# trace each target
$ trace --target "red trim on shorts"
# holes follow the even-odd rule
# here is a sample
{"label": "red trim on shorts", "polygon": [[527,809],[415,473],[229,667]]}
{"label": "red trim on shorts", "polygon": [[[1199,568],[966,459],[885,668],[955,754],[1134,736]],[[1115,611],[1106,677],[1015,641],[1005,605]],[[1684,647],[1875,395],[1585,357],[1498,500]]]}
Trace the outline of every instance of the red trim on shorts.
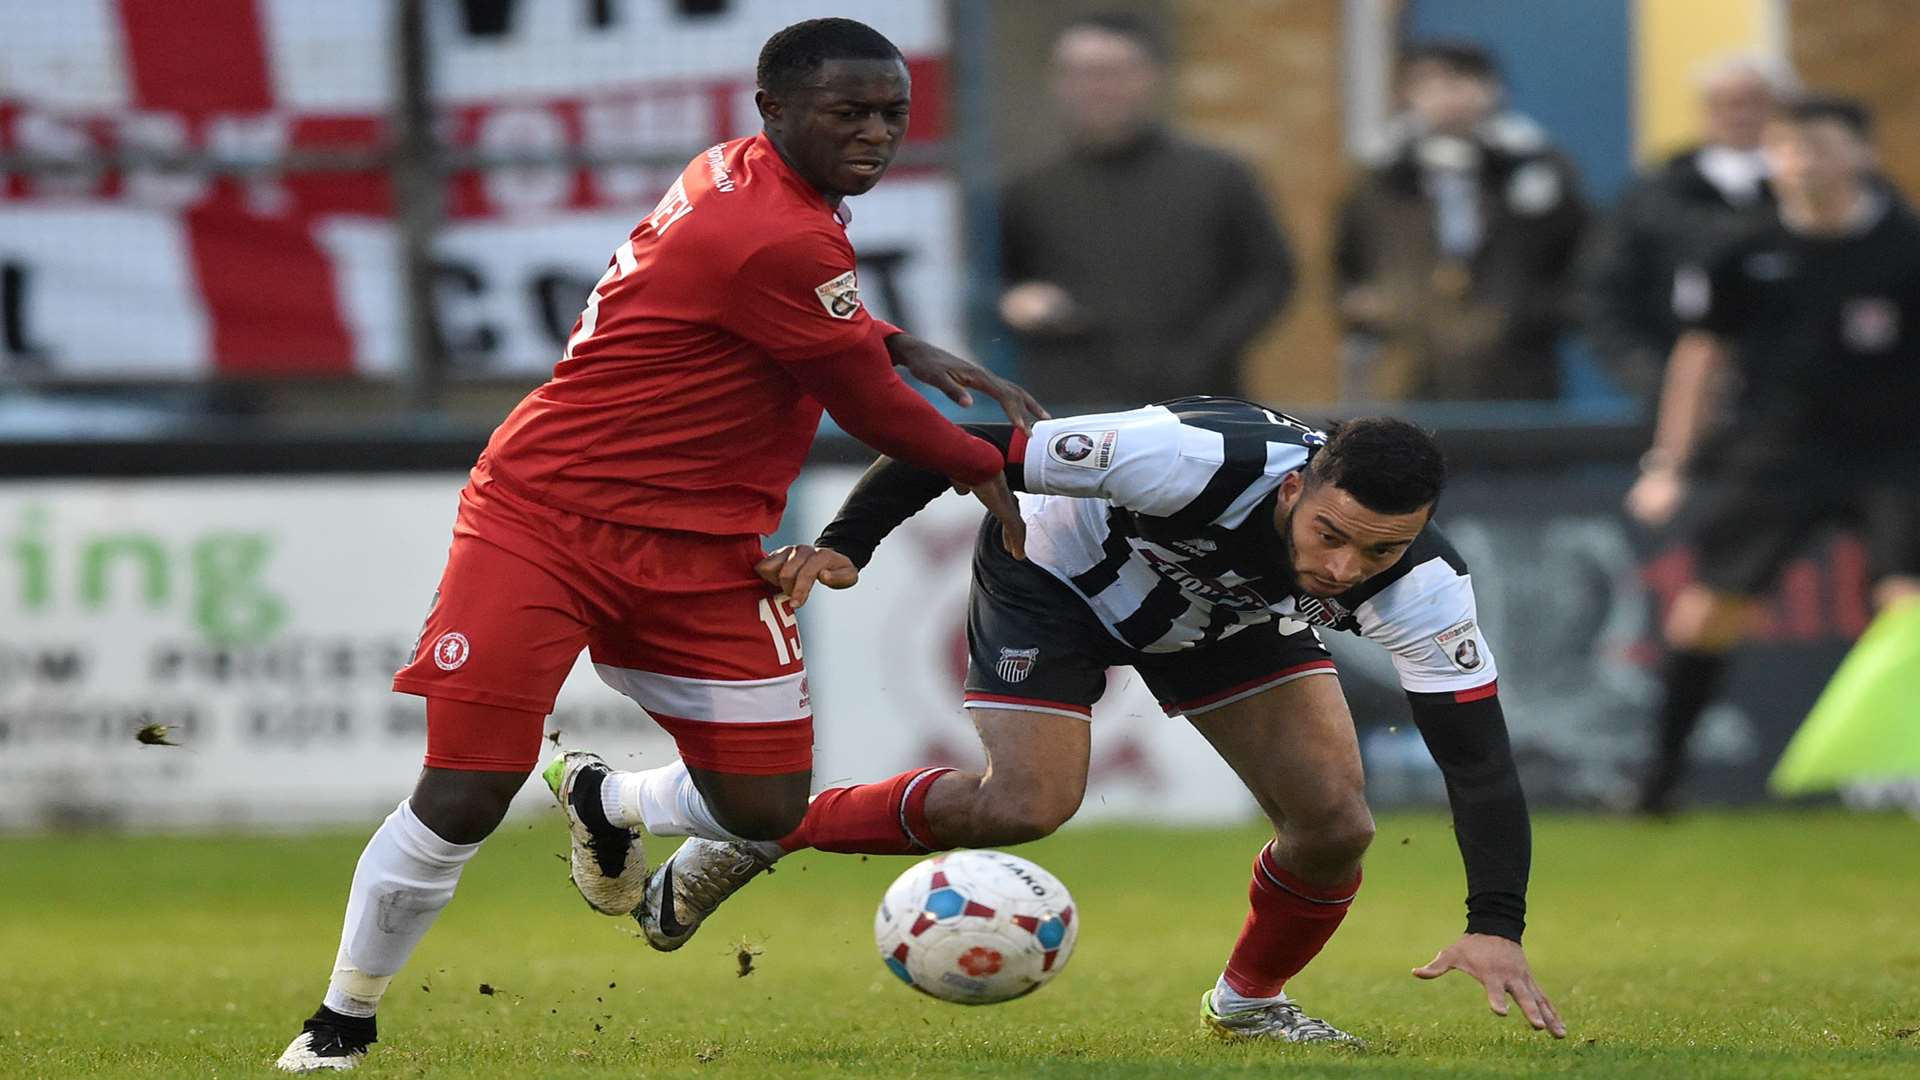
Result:
{"label": "red trim on shorts", "polygon": [[690,767],[718,773],[741,775],[778,775],[812,770],[813,717],[809,716],[794,720],[770,722],[708,722],[651,713],[647,714],[674,738],[682,760]]}
{"label": "red trim on shorts", "polygon": [[1498,695],[1497,679],[1480,687],[1454,692],[1452,696],[1453,703],[1466,703],[1485,699]]}
{"label": "red trim on shorts", "polygon": [[1336,665],[1332,659],[1317,659],[1257,678],[1199,699],[1184,702],[1160,703],[1168,716],[1179,715],[1189,710],[1201,708],[1281,680],[1318,670],[1336,671]]}
{"label": "red trim on shorts", "polygon": [[998,704],[1033,706],[1069,711],[1081,716],[1091,717],[1091,706],[1048,700],[967,691],[963,695],[963,702],[982,702]]}
{"label": "red trim on shorts", "polygon": [[502,693],[462,686],[450,686],[434,680],[397,675],[392,682],[392,689],[396,692],[430,699],[444,699],[504,709],[537,712],[543,717],[552,713],[555,706],[555,698],[540,699],[528,696]]}
{"label": "red trim on shorts", "polygon": [[1016,426],[1013,431],[1007,452],[1007,464],[1023,464],[1025,453],[1029,440],[1029,434]]}

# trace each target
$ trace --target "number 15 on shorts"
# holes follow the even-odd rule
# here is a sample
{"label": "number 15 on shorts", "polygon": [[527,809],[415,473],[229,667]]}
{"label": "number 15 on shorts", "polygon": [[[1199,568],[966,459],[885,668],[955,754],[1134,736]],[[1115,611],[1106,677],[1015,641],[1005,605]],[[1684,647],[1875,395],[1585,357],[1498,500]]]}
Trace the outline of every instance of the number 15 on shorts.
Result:
{"label": "number 15 on shorts", "polygon": [[796,627],[797,619],[786,597],[761,598],[758,605],[759,617],[769,632],[779,663],[783,666],[802,658],[802,646]]}

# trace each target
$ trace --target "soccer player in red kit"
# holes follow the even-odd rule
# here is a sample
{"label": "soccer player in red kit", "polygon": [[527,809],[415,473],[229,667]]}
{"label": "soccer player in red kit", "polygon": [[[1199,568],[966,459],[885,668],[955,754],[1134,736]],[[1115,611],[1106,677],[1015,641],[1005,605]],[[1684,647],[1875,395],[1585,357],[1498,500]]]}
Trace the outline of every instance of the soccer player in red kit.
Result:
{"label": "soccer player in red kit", "polygon": [[677,740],[680,761],[603,786],[610,770],[593,754],[565,754],[547,773],[574,830],[573,879],[595,909],[623,916],[640,904],[646,875],[635,828],[720,839],[773,839],[792,831],[807,810],[813,728],[800,643],[791,610],[754,572],[826,409],[855,438],[971,487],[1015,530],[1021,522],[995,446],[955,427],[893,373],[895,363],[964,404],[973,388],[995,397],[1022,428],[1043,413],[1023,390],[870,316],[860,299],[842,197],[867,192],[883,175],[907,128],[910,82],[901,54],[882,34],[849,19],[815,19],[786,28],[765,43],[757,70],[763,134],[718,145],[696,158],[619,248],[589,298],[551,380],[528,396],[495,431],[462,493],[448,563],[411,663],[395,676],[396,690],[427,697],[427,764],[416,787],[371,839],[354,873],[340,948],[324,1002],[277,1063],[285,1071],[353,1068],[375,1039],[374,1013],[384,989],[452,895],[460,873],[538,760],[545,717],[583,646],[604,680],[636,701]]}

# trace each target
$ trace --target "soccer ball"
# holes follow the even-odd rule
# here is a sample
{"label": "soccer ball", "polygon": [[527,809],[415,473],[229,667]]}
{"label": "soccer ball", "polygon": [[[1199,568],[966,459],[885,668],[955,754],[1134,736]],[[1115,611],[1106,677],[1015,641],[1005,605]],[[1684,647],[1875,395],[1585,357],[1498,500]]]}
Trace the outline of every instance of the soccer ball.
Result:
{"label": "soccer ball", "polygon": [[876,941],[884,963],[900,979],[928,995],[960,1004],[992,1004],[1029,994],[1061,972],[1072,953],[1079,926],[1074,901],[1058,879],[1029,860],[995,850],[963,850],[936,855],[913,866],[893,882],[880,903],[875,922]]}

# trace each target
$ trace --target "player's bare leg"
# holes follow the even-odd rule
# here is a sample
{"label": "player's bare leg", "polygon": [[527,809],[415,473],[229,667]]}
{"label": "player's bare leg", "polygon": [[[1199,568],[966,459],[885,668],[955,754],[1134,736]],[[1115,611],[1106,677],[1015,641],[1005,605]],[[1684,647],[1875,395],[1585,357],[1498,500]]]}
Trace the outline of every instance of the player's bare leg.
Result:
{"label": "player's bare leg", "polygon": [[[280,1070],[299,1073],[355,1068],[376,1038],[375,1012],[388,985],[452,897],[465,865],[504,817],[510,803],[531,770],[530,766],[477,769],[425,767],[408,799],[402,802],[374,834],[356,864],[335,964],[322,1004],[275,1063]],[[430,755],[437,725],[449,721],[511,733],[514,740],[525,742],[528,761],[536,756],[543,718],[537,714],[429,699]]]}
{"label": "player's bare leg", "polygon": [[1696,583],[1681,590],[1670,610],[1663,629],[1669,652],[1663,670],[1664,691],[1658,717],[1655,759],[1642,783],[1637,808],[1642,813],[1661,815],[1673,810],[1674,793],[1684,773],[1686,743],[1723,682],[1729,652],[1747,635],[1757,605],[1751,598],[1718,592]]}
{"label": "player's bare leg", "polygon": [[982,772],[935,767],[918,768],[877,783],[825,790],[812,801],[800,825],[777,844],[743,844],[690,840],[649,881],[647,902],[636,914],[650,943],[663,951],[680,947],[718,906],[786,852],[804,848],[861,854],[916,854],[956,847],[1004,846],[1038,839],[1052,833],[1078,809],[1085,790],[1090,741],[1088,721],[1080,718],[1025,711],[970,709],[989,763]]}
{"label": "player's bare leg", "polygon": [[1359,1044],[1356,1038],[1301,1011],[1284,993],[1284,985],[1317,955],[1341,923],[1360,884],[1360,862],[1375,832],[1365,800],[1361,759],[1351,719],[1337,679],[1330,673],[1298,679],[1193,718],[1192,722],[1239,775],[1275,828],[1275,837],[1256,857],[1250,894],[1251,911],[1216,987],[1203,997],[1203,1017],[1215,1032],[1228,1037]]}

